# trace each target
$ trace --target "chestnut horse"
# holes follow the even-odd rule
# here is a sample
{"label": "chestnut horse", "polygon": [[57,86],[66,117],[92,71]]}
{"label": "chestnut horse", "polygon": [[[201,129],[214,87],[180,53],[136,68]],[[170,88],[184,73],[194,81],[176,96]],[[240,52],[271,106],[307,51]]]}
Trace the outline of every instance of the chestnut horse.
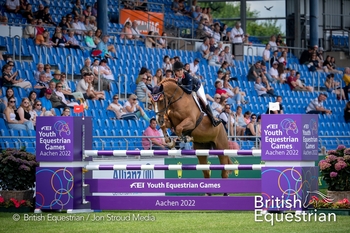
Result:
{"label": "chestnut horse", "polygon": [[[153,103],[157,121],[161,128],[165,136],[166,142],[170,142],[171,140],[167,133],[166,128],[174,128],[176,135],[181,138],[186,135],[192,136],[194,149],[229,149],[228,140],[223,123],[214,128],[208,116],[204,116],[194,99],[192,95],[185,93],[173,78],[167,78],[159,83],[160,87],[158,91],[157,97],[153,97]],[[218,156],[221,164],[232,164],[232,162],[228,156]],[[208,164],[208,156],[197,156],[198,158],[199,164]],[[228,171],[223,170],[221,174],[222,178],[228,178]],[[205,178],[210,178],[210,172],[204,169],[203,173]]]}

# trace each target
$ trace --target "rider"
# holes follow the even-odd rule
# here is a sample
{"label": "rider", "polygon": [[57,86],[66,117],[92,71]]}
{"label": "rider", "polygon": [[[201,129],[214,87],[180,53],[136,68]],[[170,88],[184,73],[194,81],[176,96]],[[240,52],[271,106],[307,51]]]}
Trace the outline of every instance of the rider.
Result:
{"label": "rider", "polygon": [[204,103],[206,107],[206,112],[210,119],[214,127],[218,126],[221,122],[220,120],[215,119],[210,106],[207,101],[201,81],[196,78],[195,78],[188,73],[183,71],[184,65],[180,62],[178,61],[174,63],[173,68],[173,69],[175,73],[175,78],[178,80],[178,84],[182,86],[184,90],[187,94],[191,94],[193,90],[200,97]]}

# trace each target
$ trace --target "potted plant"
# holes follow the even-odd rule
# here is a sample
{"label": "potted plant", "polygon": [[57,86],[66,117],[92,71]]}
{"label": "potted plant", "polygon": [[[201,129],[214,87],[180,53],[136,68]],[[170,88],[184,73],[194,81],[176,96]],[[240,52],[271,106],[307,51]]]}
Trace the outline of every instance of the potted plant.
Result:
{"label": "potted plant", "polygon": [[0,210],[3,212],[17,212],[15,213],[22,212],[28,212],[32,206],[31,202],[28,200],[20,200],[20,201],[14,198],[9,198],[11,199],[7,201],[6,202],[4,198],[0,196]]}
{"label": "potted plant", "polygon": [[350,148],[347,148],[343,145],[339,145],[336,150],[329,150],[325,159],[319,162],[320,172],[323,177],[323,179],[328,185],[327,196],[335,202],[342,200],[345,198],[349,200],[350,198]]}
{"label": "potted plant", "polygon": [[9,148],[0,152],[0,194],[6,204],[12,199],[29,201],[32,202],[34,193],[33,189],[35,185],[35,180],[36,168],[38,165],[35,155],[32,154],[25,151],[25,149],[13,149]]}
{"label": "potted plant", "polygon": [[[348,199],[346,198],[343,199],[335,202],[330,200],[331,199],[323,198],[319,198],[316,196],[312,196],[310,201],[309,203],[309,207],[313,207],[313,209],[317,209],[317,213],[334,213],[340,215],[350,215],[350,203]],[[315,211],[311,209],[311,212]]]}

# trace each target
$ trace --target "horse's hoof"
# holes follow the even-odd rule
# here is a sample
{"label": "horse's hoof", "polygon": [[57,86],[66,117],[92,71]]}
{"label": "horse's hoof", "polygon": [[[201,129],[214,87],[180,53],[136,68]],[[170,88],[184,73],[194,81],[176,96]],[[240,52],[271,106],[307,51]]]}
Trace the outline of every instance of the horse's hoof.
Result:
{"label": "horse's hoof", "polygon": [[223,196],[229,196],[229,194],[228,193],[224,193]]}
{"label": "horse's hoof", "polygon": [[212,196],[212,194],[210,193],[206,193],[205,196]]}

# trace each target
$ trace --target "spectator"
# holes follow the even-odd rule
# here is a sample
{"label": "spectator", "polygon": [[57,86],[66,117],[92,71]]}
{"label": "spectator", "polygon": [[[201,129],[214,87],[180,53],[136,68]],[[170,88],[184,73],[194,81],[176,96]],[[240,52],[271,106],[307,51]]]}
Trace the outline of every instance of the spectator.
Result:
{"label": "spectator", "polygon": [[287,52],[285,51],[284,50],[278,60],[280,62],[278,63],[283,63],[284,67],[287,67]]}
{"label": "spectator", "polygon": [[213,108],[213,113],[214,117],[219,117],[219,116],[223,110],[224,107],[222,103],[226,100],[226,97],[224,96],[219,95],[221,94],[215,94],[214,97],[214,101],[211,105],[212,110]]}
{"label": "spectator", "polygon": [[282,101],[282,97],[281,96],[277,96],[276,99],[275,103],[279,103],[279,110],[270,110],[268,106],[268,108],[266,112],[266,114],[284,114],[283,109]]}
{"label": "spectator", "polygon": [[287,84],[289,85],[291,90],[294,91],[308,91],[302,87],[299,86],[297,82],[296,72],[295,70],[291,70],[290,75],[287,80]]}
{"label": "spectator", "polygon": [[72,95],[72,91],[68,84],[66,77],[67,76],[63,73],[61,74],[60,83],[61,81],[63,88],[62,86],[62,91],[64,94],[65,95],[70,98],[72,98],[71,93]]}
{"label": "spectator", "polygon": [[25,8],[22,13],[22,16],[27,19],[27,23],[32,21],[34,18],[35,20],[34,15],[32,11],[32,5],[28,4]]}
{"label": "spectator", "polygon": [[35,40],[35,44],[38,45],[39,45],[47,47],[52,47],[52,45],[50,41],[49,32],[46,30],[44,30],[42,34],[37,34]]}
{"label": "spectator", "polygon": [[308,50],[304,50],[301,55],[299,61],[300,64],[302,65],[306,64],[304,65],[308,65],[312,54],[313,54],[313,50],[314,51],[312,47],[311,48],[309,45]]}
{"label": "spectator", "polygon": [[282,83],[285,82],[281,79],[280,78],[278,71],[278,66],[279,62],[275,61],[269,70],[269,74],[271,78],[271,80],[268,80],[272,83],[274,83],[278,82]]}
{"label": "spectator", "polygon": [[346,123],[350,123],[350,101],[348,101],[344,109],[344,119]]}
{"label": "spectator", "polygon": [[[1,99],[5,106],[5,109],[8,103],[8,100],[12,97],[14,97],[14,92],[12,87],[8,87],[6,90],[6,92],[5,96]],[[1,89],[0,89],[1,91],[3,90]]]}
{"label": "spectator", "polygon": [[56,35],[56,37],[52,39],[52,46],[55,47],[67,48],[71,47],[69,42],[68,44],[68,42],[65,37],[64,38],[61,32],[58,32]]}
{"label": "spectator", "polygon": [[247,125],[245,132],[246,137],[247,136],[251,136],[252,137],[248,137],[247,140],[254,141],[256,140],[255,136],[259,136],[257,134],[258,131],[257,126],[258,128],[257,118],[256,114],[252,114],[250,117],[250,119],[251,119]]}
{"label": "spectator", "polygon": [[[109,80],[104,77],[102,69],[99,66],[99,60],[97,59],[95,59],[93,65],[91,65],[91,61],[89,57],[85,59],[84,64],[84,65],[80,71],[82,75],[85,73],[92,73],[94,80],[93,78],[93,83],[94,89],[99,90],[103,90],[110,91],[110,81],[112,80]],[[100,89],[99,86],[99,77],[100,79]]]}
{"label": "spectator", "polygon": [[261,61],[257,61],[253,66],[251,66],[248,72],[248,77],[247,75],[248,81],[256,81],[259,76],[263,81],[265,83],[267,83],[267,80],[261,68]]}
{"label": "spectator", "polygon": [[221,37],[220,27],[219,23],[216,23],[214,26],[214,28],[213,35],[212,35],[215,40],[216,43],[217,41],[217,43],[221,41],[222,38]]}
{"label": "spectator", "polygon": [[91,16],[92,14],[92,9],[91,5],[86,5],[86,9],[83,11],[83,15],[87,18]]}
{"label": "spectator", "polygon": [[7,124],[10,129],[19,130],[27,130],[32,129],[34,128],[31,122],[29,121],[26,122],[19,120],[16,119],[16,115],[17,111],[16,106],[16,102],[15,97],[10,97],[8,100],[7,106],[4,111],[4,117]]}
{"label": "spectator", "polygon": [[309,71],[313,72],[318,71],[323,71],[323,70],[319,61],[317,57],[317,54],[315,53],[314,52],[311,56],[310,60],[308,65],[307,65],[309,69]]}
{"label": "spectator", "polygon": [[15,113],[16,115],[16,120],[19,122],[23,122],[23,123],[27,128],[27,130],[34,130],[34,124],[35,124],[31,118],[32,118],[30,114],[31,106],[27,97],[23,98],[22,99],[21,104],[20,106]]}
{"label": "spectator", "polygon": [[110,58],[114,59],[110,53],[109,52],[117,53],[116,52],[114,45],[108,45],[107,43],[109,38],[108,35],[103,35],[102,38],[102,40],[98,43],[97,48],[99,50],[102,52],[102,57],[109,58]]}
{"label": "spectator", "polygon": [[340,82],[334,81],[334,75],[333,73],[328,75],[327,76],[325,83],[325,86],[327,90],[328,93],[332,93],[336,94],[338,99],[341,100],[345,100],[346,98],[343,90],[340,85]]}
{"label": "spectator", "polygon": [[23,33],[23,38],[29,39],[28,38],[32,39],[36,39],[35,38],[37,34],[37,30],[35,26],[37,22],[37,20],[36,19],[32,19],[31,21],[30,19],[31,24],[29,24],[24,28]]}
{"label": "spectator", "polygon": [[[159,85],[160,82],[164,79],[162,69],[157,69],[156,73],[151,80],[151,83],[152,87]],[[148,76],[147,79],[149,79]]]}
{"label": "spectator", "polygon": [[270,40],[268,44],[269,44],[272,51],[278,50],[277,44],[276,41],[276,36],[274,35],[273,34],[270,38]]}
{"label": "spectator", "polygon": [[[209,50],[211,53],[215,52],[215,50],[217,47],[216,43],[214,38],[210,38],[209,41]],[[220,53],[220,48],[219,51]]]}
{"label": "spectator", "polygon": [[34,107],[35,102],[37,99],[37,95],[35,91],[31,91],[28,96],[29,102],[32,107]]}
{"label": "spectator", "polygon": [[241,23],[238,21],[237,21],[234,28],[232,28],[231,33],[231,37],[230,37],[233,44],[238,44],[243,43],[244,39],[245,39],[244,34],[244,32],[242,28],[241,27]]}
{"label": "spectator", "polygon": [[11,13],[15,13],[15,14],[19,13],[20,8],[20,4],[19,0],[6,0],[6,6],[5,4],[6,9],[5,7],[6,12]]}
{"label": "spectator", "polygon": [[329,71],[327,72],[334,73],[342,74],[342,71],[336,70],[334,64],[333,66],[332,60],[331,62],[332,57],[328,55],[326,58],[326,59],[323,63],[323,68],[327,73],[326,69],[327,70]]}
{"label": "spectator", "polygon": [[278,61],[279,57],[278,59],[278,50],[275,50],[273,53],[273,55],[270,60],[270,67],[272,67],[274,62],[280,63]]}
{"label": "spectator", "polygon": [[174,76],[173,70],[166,70],[165,77],[166,78],[173,78]]}
{"label": "spectator", "polygon": [[256,80],[254,87],[255,91],[256,90],[259,97],[274,97],[274,91],[272,87],[271,88],[267,82],[266,87],[262,84],[261,79],[259,76]]}
{"label": "spectator", "polygon": [[235,118],[234,114],[231,110],[231,109],[230,105],[225,103],[223,111],[220,113],[219,117],[223,124],[225,128],[229,135],[236,135],[235,131],[234,130],[235,121],[234,117]]}
{"label": "spectator", "polygon": [[285,43],[284,42],[282,38],[282,35],[280,34],[277,35],[276,43],[278,47],[282,52],[284,51],[288,52],[287,44]]}
{"label": "spectator", "polygon": [[202,18],[201,19],[196,30],[196,38],[199,39],[204,39],[205,37],[209,37],[212,36],[208,33],[207,32],[205,29],[205,24],[204,26],[205,20],[206,19]]}
{"label": "spectator", "polygon": [[167,49],[169,47],[168,44],[167,40],[167,36],[166,32],[163,32],[162,35],[162,37],[159,37],[157,40],[157,42],[160,46],[160,48]]}
{"label": "spectator", "polygon": [[45,7],[44,8],[44,12],[43,17],[42,19],[45,24],[49,26],[53,25],[56,26],[56,23],[53,21],[51,16],[49,12],[49,7],[47,6]]}
{"label": "spectator", "polygon": [[149,121],[150,123],[149,127],[147,127],[143,134],[143,136],[150,137],[152,138],[142,138],[142,145],[145,150],[151,150],[149,149],[156,150],[168,150],[169,148],[165,142],[164,139],[160,133],[156,128],[157,127],[157,123],[155,119],[153,118]]}
{"label": "spectator", "polygon": [[133,113],[137,115],[138,118],[142,117],[143,118],[147,121],[149,121],[149,117],[147,115],[138,103],[137,99],[139,98],[134,94],[131,94],[128,98],[124,105],[125,110],[129,113]]}
{"label": "spectator", "polygon": [[117,119],[125,119],[123,120],[132,119],[138,119],[137,115],[133,113],[128,113],[124,107],[119,103],[119,98],[118,94],[115,94],[113,97],[113,101],[107,108],[107,110],[111,110],[111,111],[115,112]]}
{"label": "spectator", "polygon": [[41,19],[37,19],[37,23],[36,27],[37,31],[37,35],[40,35],[44,33],[45,29],[43,24],[43,20]]}
{"label": "spectator", "polygon": [[62,112],[61,116],[70,116],[70,108],[68,107],[64,107],[64,108]]}
{"label": "spectator", "polygon": [[203,43],[202,44],[199,48],[199,50],[202,55],[202,57],[208,60],[208,59],[210,55],[210,46],[209,41],[210,41],[208,37],[207,37],[203,39]]}
{"label": "spectator", "polygon": [[60,26],[63,30],[63,27],[70,28],[71,28],[71,25],[68,23],[67,18],[66,16],[62,16],[61,20],[59,24],[59,28]]}
{"label": "spectator", "polygon": [[85,37],[85,42],[87,46],[89,49],[90,50],[97,48],[96,44],[94,42],[93,38],[93,34],[94,34],[92,30],[89,30],[86,36]]}
{"label": "spectator", "polygon": [[[2,86],[13,87],[20,87],[25,89],[32,88],[32,86],[30,82],[29,81],[25,81],[21,78],[17,79],[18,74],[18,70],[13,73],[12,72],[13,63],[9,62],[9,64],[5,64],[2,68],[2,76],[1,80]],[[11,63],[12,65],[12,66],[10,65]]]}
{"label": "spectator", "polygon": [[250,123],[251,119],[250,120],[251,114],[251,112],[250,111],[246,111],[243,115],[245,123],[248,125]]}
{"label": "spectator", "polygon": [[90,16],[89,19],[90,20],[89,23],[90,29],[94,31],[95,33],[97,29],[97,25],[96,18],[94,16]]}
{"label": "spectator", "polygon": [[92,73],[84,73],[83,75],[83,79],[80,80],[77,85],[76,91],[82,93],[85,99],[89,99],[96,100],[101,98],[104,99],[104,94],[101,93],[103,92],[98,92],[94,91],[93,84],[92,85],[93,77]]}
{"label": "spectator", "polygon": [[38,11],[34,12],[34,15],[36,19],[41,19],[41,20],[43,19],[44,11],[44,6],[43,4],[39,4]]}
{"label": "spectator", "polygon": [[143,39],[142,35],[139,30],[138,28],[138,24],[136,20],[132,22],[132,29],[131,27],[133,38],[136,39]]}
{"label": "spectator", "polygon": [[34,114],[37,116],[44,116],[45,110],[44,108],[43,110],[42,104],[40,100],[37,100],[34,102],[33,109],[32,111],[36,113]]}
{"label": "spectator", "polygon": [[122,30],[122,33],[125,33],[120,35],[121,40],[122,39],[124,39],[125,38],[130,40],[133,39],[133,36],[131,28],[132,27],[130,22],[128,21],[127,21],[124,26]]}
{"label": "spectator", "polygon": [[47,78],[44,71],[42,71],[39,76],[39,80],[34,87],[34,89],[39,90],[40,90],[39,97],[43,97],[45,92],[49,87],[48,83]]}
{"label": "spectator", "polygon": [[312,100],[309,104],[306,109],[306,113],[309,114],[332,114],[332,111],[324,108],[323,106],[323,102],[327,99],[328,95],[324,93],[320,93],[318,97]]}
{"label": "spectator", "polygon": [[98,6],[97,5],[97,1],[96,1],[93,6],[92,11],[92,16],[97,17],[97,10]]}
{"label": "spectator", "polygon": [[75,38],[75,35],[74,37],[75,32],[74,30],[70,30],[68,33],[68,36],[66,37],[67,43],[68,43],[70,48],[78,49],[82,49],[81,48],[80,42]]}
{"label": "spectator", "polygon": [[234,61],[233,63],[234,58],[234,54],[233,56],[230,50],[230,47],[229,46],[225,46],[224,50],[225,54],[224,62],[225,61],[227,62],[229,66],[234,67]]}
{"label": "spectator", "polygon": [[155,41],[153,36],[152,38],[153,32],[154,31],[149,31],[148,34],[148,35],[145,40],[145,46],[148,48],[155,48],[156,46],[156,41]]}
{"label": "spectator", "polygon": [[200,60],[197,58],[195,58],[193,62],[194,63],[191,63],[189,64],[191,73],[194,74],[191,76],[195,76],[194,77],[199,79],[203,79],[204,78],[200,75],[198,73]]}
{"label": "spectator", "polygon": [[50,81],[53,82],[57,83],[61,81],[60,78],[61,80],[61,74],[60,70],[55,70],[54,74],[53,75],[54,78]]}
{"label": "spectator", "polygon": [[67,105],[63,102],[61,97],[57,95],[55,91],[56,87],[56,83],[52,81],[49,84],[49,89],[46,90],[52,91],[51,92],[50,99],[52,107],[55,108],[62,108],[66,106]]}
{"label": "spectator", "polygon": [[51,111],[54,116],[55,114],[55,112],[52,106],[52,104],[50,100],[52,94],[52,90],[48,89],[46,89],[44,94],[45,95],[38,100],[40,100],[42,104],[43,110],[47,111]]}
{"label": "spectator", "polygon": [[84,28],[81,28],[81,25],[79,23],[79,16],[74,16],[74,20],[71,24],[71,27],[77,31],[75,33],[79,35],[85,34],[84,33],[83,29],[84,31],[85,27],[84,25]]}
{"label": "spectator", "polygon": [[162,67],[164,74],[166,71],[167,70],[172,70],[172,63],[171,65],[169,56],[165,55],[167,56],[164,56],[163,60],[163,64]]}
{"label": "spectator", "polygon": [[110,68],[107,64],[107,60],[103,59],[100,62],[99,67],[100,73],[103,77],[104,78],[111,81],[115,81],[114,75],[113,74]]}
{"label": "spectator", "polygon": [[265,48],[262,55],[263,59],[263,61],[268,62],[270,61],[270,44],[266,44]]}
{"label": "spectator", "polygon": [[344,71],[343,80],[345,83],[345,84],[344,88],[343,88],[346,100],[349,100],[349,96],[348,94],[350,87],[350,68],[348,67],[346,67]]}
{"label": "spectator", "polygon": [[219,48],[215,48],[214,52],[209,55],[208,60],[208,64],[211,66],[221,67],[221,64],[219,60]]}
{"label": "spectator", "polygon": [[83,14],[82,5],[81,7],[81,2],[80,0],[76,0],[76,3],[73,7],[73,9],[72,14],[76,16],[82,15]]}
{"label": "spectator", "polygon": [[[68,106],[69,107],[73,107],[77,105],[80,105],[76,102],[72,102],[66,99],[64,93],[62,91],[63,86],[61,82],[58,82],[54,91],[53,92],[54,94],[52,95],[50,100],[53,102],[53,99],[56,97],[58,97],[60,103],[59,104],[64,106],[64,107]],[[53,105],[53,107],[55,107],[54,103],[52,103]],[[58,108],[60,108],[59,106]]]}
{"label": "spectator", "polygon": [[[145,74],[141,81],[137,84],[136,91],[136,93],[140,101],[140,102],[144,103],[149,102],[147,103],[151,104],[150,99],[151,97],[150,92],[146,86],[147,80],[149,78]],[[148,97],[148,102],[147,99],[147,95]]]}
{"label": "spectator", "polygon": [[231,32],[230,31],[226,31],[222,39],[222,41],[227,42],[231,42]]}
{"label": "spectator", "polygon": [[192,17],[195,21],[199,22],[201,20],[202,16],[202,14],[200,6],[196,6],[195,10],[196,11],[192,12]]}
{"label": "spectator", "polygon": [[49,83],[52,79],[53,78],[51,72],[51,66],[49,64],[45,64],[44,68],[45,74],[47,78],[47,80]]}

